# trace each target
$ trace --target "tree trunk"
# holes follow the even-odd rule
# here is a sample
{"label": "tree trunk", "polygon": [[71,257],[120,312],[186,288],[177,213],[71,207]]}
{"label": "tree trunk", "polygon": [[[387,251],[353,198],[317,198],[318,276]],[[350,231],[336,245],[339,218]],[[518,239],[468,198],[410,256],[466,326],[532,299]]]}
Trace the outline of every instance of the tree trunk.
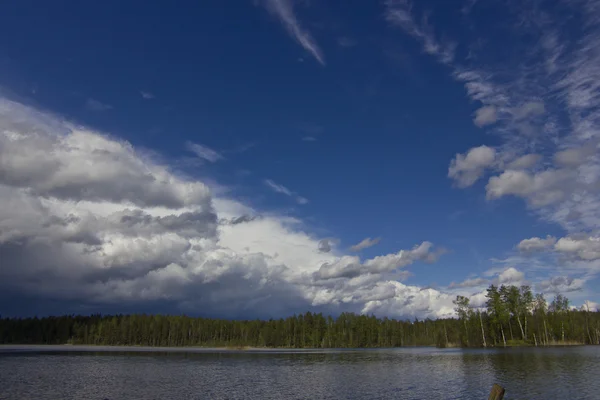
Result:
{"label": "tree trunk", "polygon": [[501,326],[501,330],[503,341],[504,347],[506,347],[506,341],[502,325]]}
{"label": "tree trunk", "polygon": [[466,319],[464,319],[465,334],[466,334],[467,347],[469,347],[469,339],[467,325]]}
{"label": "tree trunk", "polygon": [[589,308],[588,306],[588,310],[585,315],[586,315],[586,328],[589,340],[589,344],[593,344],[592,338],[590,333],[588,317],[589,312]]}
{"label": "tree trunk", "polygon": [[444,330],[446,343],[446,347],[448,347],[448,337],[445,322],[444,325]]}
{"label": "tree trunk", "polygon": [[538,346],[537,341],[537,339],[535,333],[533,333],[534,342],[536,347]]}
{"label": "tree trunk", "polygon": [[522,340],[524,340],[525,342],[526,338],[525,340],[525,335],[522,324],[520,320],[520,318],[517,314],[517,319],[522,335]]}
{"label": "tree trunk", "polygon": [[509,323],[509,331],[511,336],[511,340],[514,340],[512,328],[512,326],[510,318],[510,316],[508,321]]}
{"label": "tree trunk", "polygon": [[545,317],[543,320],[545,335],[545,339],[546,345],[547,347],[549,343],[548,338],[548,333],[546,323]]}
{"label": "tree trunk", "polygon": [[483,345],[485,349],[487,347],[486,342],[485,333],[482,321],[481,312],[479,312],[479,316],[481,328],[482,333]]}

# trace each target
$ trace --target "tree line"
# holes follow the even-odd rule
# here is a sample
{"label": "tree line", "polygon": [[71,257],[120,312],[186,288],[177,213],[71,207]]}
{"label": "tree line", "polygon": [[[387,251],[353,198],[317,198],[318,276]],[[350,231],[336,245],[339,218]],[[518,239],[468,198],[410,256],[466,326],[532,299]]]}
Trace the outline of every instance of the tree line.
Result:
{"label": "tree line", "polygon": [[348,313],[343,313],[336,318],[310,312],[281,319],[259,320],[230,320],[168,315],[148,315],[144,314],[118,315],[63,316],[38,318],[0,318],[0,344],[68,344],[158,346],[261,347],[300,348],[347,348],[425,346],[433,345],[441,347],[453,346],[478,347],[525,345],[600,344],[600,312],[593,312],[586,309],[572,310],[567,298],[559,294],[548,305],[543,295],[533,295],[529,286],[492,286],[488,287],[486,307],[476,308],[470,306],[468,297],[458,296],[454,302],[458,318],[400,320]]}

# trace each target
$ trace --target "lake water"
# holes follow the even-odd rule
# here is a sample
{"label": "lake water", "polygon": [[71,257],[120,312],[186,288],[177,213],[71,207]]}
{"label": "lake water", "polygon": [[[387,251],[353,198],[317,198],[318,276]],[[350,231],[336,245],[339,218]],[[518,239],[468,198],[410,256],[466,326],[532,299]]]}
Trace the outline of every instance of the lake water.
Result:
{"label": "lake water", "polygon": [[75,399],[79,400],[160,399],[178,400],[189,399],[487,399],[492,383],[499,383],[507,389],[506,399],[600,399],[600,346],[540,349],[463,350],[457,349],[414,348],[370,350],[261,351],[251,352],[213,351],[194,349],[155,349],[65,346],[0,346],[0,399]]}

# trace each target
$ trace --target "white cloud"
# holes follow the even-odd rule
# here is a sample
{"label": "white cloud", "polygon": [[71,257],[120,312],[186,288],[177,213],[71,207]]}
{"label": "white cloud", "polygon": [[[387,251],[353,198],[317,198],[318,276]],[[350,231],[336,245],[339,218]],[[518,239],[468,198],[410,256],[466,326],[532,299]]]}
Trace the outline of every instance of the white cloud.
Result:
{"label": "white cloud", "polygon": [[92,98],[88,98],[85,104],[85,108],[91,111],[101,112],[102,111],[107,111],[113,109],[113,105],[105,104],[99,101]]}
{"label": "white cloud", "polygon": [[313,142],[318,140],[315,137],[311,136],[305,136],[301,139],[304,141],[309,142]]}
{"label": "white cloud", "polygon": [[554,154],[554,162],[558,165],[564,167],[578,167],[585,163],[588,157],[592,156],[597,154],[597,147],[590,143],[588,145],[581,147],[565,149]]}
{"label": "white cloud", "polygon": [[307,204],[309,202],[308,199],[298,195],[286,187],[282,185],[277,183],[270,179],[264,180],[265,185],[277,193],[283,194],[294,199],[298,204],[303,205]]}
{"label": "white cloud", "polygon": [[545,113],[545,107],[543,102],[539,101],[535,101],[531,102],[527,102],[520,107],[514,110],[514,117],[519,120],[525,119],[529,117],[540,115]]}
{"label": "white cloud", "polygon": [[380,239],[379,237],[371,239],[370,237],[367,237],[360,242],[350,247],[350,250],[353,251],[357,252],[362,250],[373,246],[379,243]]}
{"label": "white cloud", "polygon": [[[216,196],[202,182],[177,176],[169,168],[143,156],[129,144],[14,102],[0,99],[0,255],[3,262],[0,271],[0,289],[44,300],[48,298],[97,307],[109,304],[122,306],[161,302],[176,311],[193,313],[200,309],[225,317],[245,315],[282,316],[316,307],[334,314],[340,311],[371,312],[392,317],[445,315],[452,312],[451,296],[434,290],[400,284],[411,272],[399,269],[417,261],[434,262],[441,253],[427,242],[410,249],[360,262],[357,258],[339,254],[328,239],[329,252],[318,252],[319,240],[307,233],[301,220],[254,209],[233,199]],[[315,279],[315,274],[328,271],[324,265],[337,266],[329,273],[340,277],[335,279]],[[361,265],[357,275],[351,271],[354,261]]]}
{"label": "white cloud", "polygon": [[586,300],[583,304],[580,309],[583,311],[596,312],[598,312],[600,309],[600,303],[598,303],[588,300]]}
{"label": "white cloud", "polygon": [[538,237],[534,237],[527,239],[522,240],[517,246],[518,250],[525,252],[535,252],[545,250],[551,248],[556,242],[556,238],[549,235],[544,239]]}
{"label": "white cloud", "polygon": [[569,192],[569,184],[573,181],[574,177],[572,171],[566,170],[553,170],[548,170],[533,174],[526,171],[518,170],[507,170],[498,176],[491,177],[486,185],[487,199],[497,199],[504,196],[511,195],[522,197],[528,200],[529,204],[535,207],[540,207],[559,202],[565,199]]}
{"label": "white cloud", "polygon": [[224,158],[221,154],[214,150],[206,146],[195,143],[188,141],[186,143],[186,147],[189,151],[194,153],[200,158],[207,161],[213,163],[223,159]]}
{"label": "white cloud", "polygon": [[524,273],[520,271],[513,267],[510,267],[499,273],[497,279],[499,284],[513,284],[517,285],[521,283],[524,279]]}
{"label": "white cloud", "polygon": [[293,38],[321,64],[325,66],[325,61],[324,56],[319,46],[310,33],[310,32],[302,28],[294,12],[292,0],[264,0],[263,3],[267,10],[272,14],[276,16],[290,35]]}
{"label": "white cloud", "polygon": [[393,26],[401,28],[404,32],[413,37],[421,43],[425,52],[435,57],[441,62],[445,64],[450,64],[454,60],[456,43],[446,40],[438,40],[425,15],[420,23],[417,23],[412,14],[412,5],[410,1],[406,0],[387,0],[385,3],[386,6],[385,15],[386,20]]}
{"label": "white cloud", "polygon": [[434,245],[429,242],[424,242],[408,250],[401,250],[397,253],[388,254],[383,256],[378,256],[361,262],[359,257],[355,256],[344,256],[333,262],[324,263],[314,277],[320,279],[351,278],[366,274],[380,274],[389,273],[418,261],[429,262],[435,262],[444,251],[439,250],[431,251]]}
{"label": "white cloud", "polygon": [[457,154],[450,164],[448,176],[456,181],[456,184],[460,187],[467,187],[472,185],[485,174],[485,169],[494,165],[495,159],[495,150],[487,146],[484,145],[479,147],[471,148],[466,155],[462,154]]}
{"label": "white cloud", "polygon": [[507,170],[525,170],[530,168],[536,165],[542,158],[542,156],[538,154],[527,154],[522,156],[521,156],[510,162],[507,166]]}
{"label": "white cloud", "polygon": [[546,293],[566,293],[578,291],[582,290],[585,283],[585,279],[578,279],[566,276],[555,276],[541,282],[537,284],[535,288],[537,292]]}
{"label": "white cloud", "polygon": [[573,256],[583,260],[591,261],[600,259],[600,237],[594,237],[591,236],[587,237],[563,237],[557,241],[554,247],[557,252],[567,255]]}
{"label": "white cloud", "polygon": [[279,193],[283,194],[287,196],[291,196],[293,195],[292,191],[287,188],[284,186],[274,182],[273,180],[267,179],[263,182],[274,191],[277,193]]}
{"label": "white cloud", "polygon": [[476,112],[474,120],[475,125],[481,127],[495,123],[497,120],[497,111],[495,106],[490,105],[479,108]]}
{"label": "white cloud", "polygon": [[[600,9],[590,1],[566,1],[561,12],[535,3],[519,3],[518,13],[508,12],[516,18],[507,22],[505,35],[491,35],[484,27],[478,28],[473,24],[475,41],[461,43],[461,47],[469,48],[469,56],[456,62],[457,55],[452,52],[452,57],[442,57],[432,28],[425,18],[421,24],[409,0],[389,0],[386,4],[386,19],[420,42],[424,51],[434,55],[439,62],[451,68],[452,77],[463,84],[469,99],[482,104],[475,117],[475,124],[486,126],[501,142],[495,146],[497,163],[494,167],[501,170],[500,176],[491,177],[486,188],[488,200],[512,195],[521,197],[546,221],[559,224],[569,232],[591,231],[597,232],[600,221],[600,160],[597,149],[600,132],[600,95],[598,79],[600,60],[600,53],[594,51],[600,38]],[[482,176],[486,167],[458,168],[456,158],[452,162],[449,176],[461,187],[469,186]],[[575,16],[576,23],[587,28],[574,33],[563,20],[564,13]],[[506,49],[501,62],[494,63],[494,51],[497,47]],[[541,155],[554,154],[554,168],[543,163]],[[526,42],[526,47],[512,45]]]}

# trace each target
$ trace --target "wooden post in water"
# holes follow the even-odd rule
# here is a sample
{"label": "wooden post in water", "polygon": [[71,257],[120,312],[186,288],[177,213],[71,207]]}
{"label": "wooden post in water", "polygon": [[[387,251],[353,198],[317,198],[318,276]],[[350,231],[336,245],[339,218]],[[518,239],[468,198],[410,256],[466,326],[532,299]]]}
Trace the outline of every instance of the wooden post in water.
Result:
{"label": "wooden post in water", "polygon": [[494,384],[489,395],[488,400],[503,400],[504,395],[505,393],[505,389],[499,385],[498,384]]}

